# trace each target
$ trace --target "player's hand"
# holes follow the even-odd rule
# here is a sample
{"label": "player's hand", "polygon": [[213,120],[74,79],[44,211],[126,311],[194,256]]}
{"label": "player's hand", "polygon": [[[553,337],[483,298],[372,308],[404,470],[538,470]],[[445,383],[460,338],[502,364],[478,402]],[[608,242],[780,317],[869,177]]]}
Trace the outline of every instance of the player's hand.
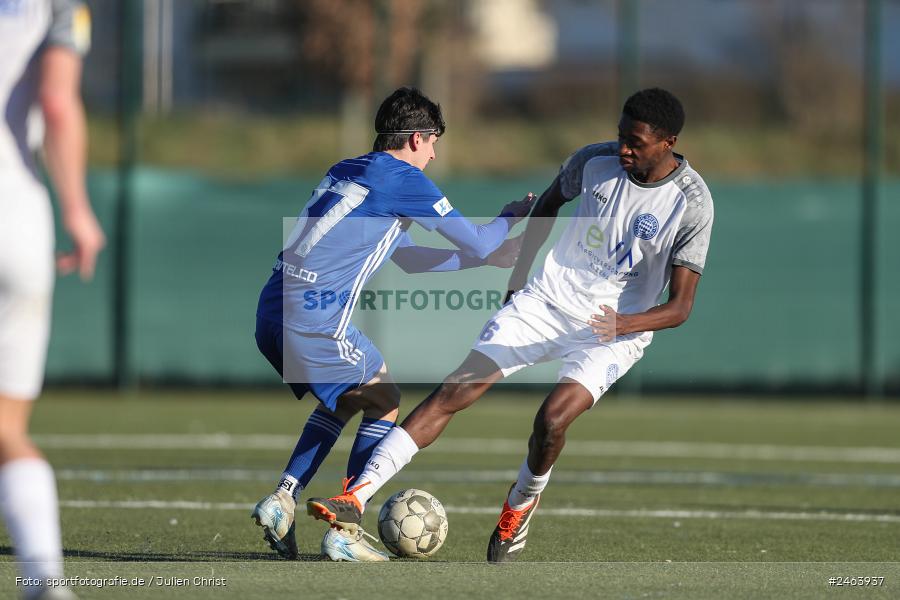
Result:
{"label": "player's hand", "polygon": [[623,315],[619,315],[613,308],[607,305],[600,305],[599,307],[603,314],[593,314],[588,322],[591,327],[594,334],[597,335],[601,342],[610,342],[614,341],[617,335],[622,331],[621,322]]}
{"label": "player's hand", "polygon": [[530,192],[521,200],[509,203],[502,208],[501,215],[506,215],[511,221],[510,228],[527,216],[530,212],[536,199],[535,195]]}
{"label": "player's hand", "polygon": [[78,270],[82,281],[88,281],[93,277],[96,264],[97,256],[106,243],[105,236],[93,212],[89,209],[75,212],[64,216],[64,226],[72,241],[73,248],[71,252],[57,254],[57,268],[62,275],[66,275]]}
{"label": "player's hand", "polygon": [[501,268],[511,268],[515,265],[521,250],[524,233],[516,237],[505,240],[499,247],[486,257],[485,264]]}

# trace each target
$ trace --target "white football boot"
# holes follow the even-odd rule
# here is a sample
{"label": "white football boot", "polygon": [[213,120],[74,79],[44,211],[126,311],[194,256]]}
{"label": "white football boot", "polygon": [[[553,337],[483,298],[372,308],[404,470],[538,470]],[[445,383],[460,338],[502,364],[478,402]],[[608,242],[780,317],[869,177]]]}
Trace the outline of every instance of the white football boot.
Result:
{"label": "white football boot", "polygon": [[279,491],[262,499],[255,507],[251,515],[257,525],[264,529],[264,538],[277,553],[283,557],[292,560],[297,558],[298,554],[295,533],[294,513],[296,506],[296,502],[290,494],[284,491]]}
{"label": "white football boot", "polygon": [[388,555],[372,546],[364,537],[368,537],[374,540],[376,538],[367,533],[359,526],[354,533],[339,527],[330,527],[322,540],[321,549],[322,554],[333,561],[364,562],[378,562],[389,561]]}

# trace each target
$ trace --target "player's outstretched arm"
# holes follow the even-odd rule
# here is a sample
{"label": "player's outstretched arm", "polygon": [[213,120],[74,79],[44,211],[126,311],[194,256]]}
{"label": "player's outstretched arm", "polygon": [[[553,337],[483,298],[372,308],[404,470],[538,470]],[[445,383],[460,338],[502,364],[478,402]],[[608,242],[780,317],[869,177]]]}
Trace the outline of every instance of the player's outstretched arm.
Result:
{"label": "player's outstretched arm", "polygon": [[436,228],[439,233],[467,254],[485,260],[501,246],[512,227],[528,215],[534,203],[534,195],[530,192],[526,197],[519,201],[512,202],[504,206],[499,216],[494,219],[489,223],[484,225],[475,225],[455,209],[450,212],[441,219]]}
{"label": "player's outstretched arm", "polygon": [[697,286],[701,276],[687,267],[673,265],[668,301],[641,313],[627,314],[618,314],[608,305],[600,305],[603,315],[595,314],[589,322],[594,333],[604,342],[612,341],[616,337],[638,332],[653,331],[676,327],[687,321],[692,309]]}
{"label": "player's outstretched arm", "polygon": [[397,247],[391,257],[392,261],[407,273],[442,272],[462,270],[486,265],[504,268],[511,268],[515,263],[520,251],[522,240],[522,235],[505,240],[500,246],[484,259],[474,257],[457,250],[426,247],[416,245],[405,231],[401,236]]}
{"label": "player's outstretched arm", "polygon": [[505,301],[514,293],[524,287],[535,258],[540,249],[549,236],[561,206],[569,201],[562,194],[559,178],[558,176],[542,195],[535,205],[527,224],[519,256],[509,280],[507,295]]}
{"label": "player's outstretched arm", "polygon": [[81,58],[74,52],[66,48],[52,46],[43,51],[39,97],[46,124],[46,134],[44,147],[47,166],[60,203],[64,227],[72,239],[74,247],[72,254],[59,256],[58,265],[62,273],[68,273],[77,269],[85,281],[93,276],[97,255],[105,243],[105,237],[95,217],[88,198],[85,181],[87,137],[84,110],[80,97]]}

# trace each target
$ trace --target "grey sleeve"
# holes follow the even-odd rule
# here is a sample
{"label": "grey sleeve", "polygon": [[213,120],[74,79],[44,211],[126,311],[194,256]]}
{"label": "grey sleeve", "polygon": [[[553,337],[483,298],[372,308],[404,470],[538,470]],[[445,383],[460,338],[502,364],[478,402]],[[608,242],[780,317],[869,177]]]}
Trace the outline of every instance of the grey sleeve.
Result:
{"label": "grey sleeve", "polygon": [[562,195],[568,200],[572,200],[581,193],[583,169],[588,160],[597,156],[615,156],[618,152],[618,142],[604,142],[583,147],[566,159],[560,169],[559,178]]}
{"label": "grey sleeve", "polygon": [[81,56],[85,56],[90,47],[91,27],[90,12],[84,3],[78,0],[52,0],[52,15],[50,28],[45,42],[45,46],[54,46],[66,48]]}
{"label": "grey sleeve", "polygon": [[697,182],[689,181],[685,191],[687,198],[687,206],[674,242],[672,264],[676,266],[683,266],[701,275],[704,269],[709,245],[714,217],[714,210],[712,198],[704,183],[697,176]]}

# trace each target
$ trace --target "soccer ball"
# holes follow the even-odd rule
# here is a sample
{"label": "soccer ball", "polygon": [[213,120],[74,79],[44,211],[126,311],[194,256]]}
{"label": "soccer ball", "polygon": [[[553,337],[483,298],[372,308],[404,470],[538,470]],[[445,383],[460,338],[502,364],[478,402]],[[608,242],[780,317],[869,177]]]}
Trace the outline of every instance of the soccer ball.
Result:
{"label": "soccer ball", "polygon": [[446,513],[440,501],[427,492],[417,489],[408,489],[399,492],[390,497],[381,508],[378,521],[379,536],[384,545],[394,554],[399,557],[424,558],[431,556],[441,547],[448,533],[448,523]]}

